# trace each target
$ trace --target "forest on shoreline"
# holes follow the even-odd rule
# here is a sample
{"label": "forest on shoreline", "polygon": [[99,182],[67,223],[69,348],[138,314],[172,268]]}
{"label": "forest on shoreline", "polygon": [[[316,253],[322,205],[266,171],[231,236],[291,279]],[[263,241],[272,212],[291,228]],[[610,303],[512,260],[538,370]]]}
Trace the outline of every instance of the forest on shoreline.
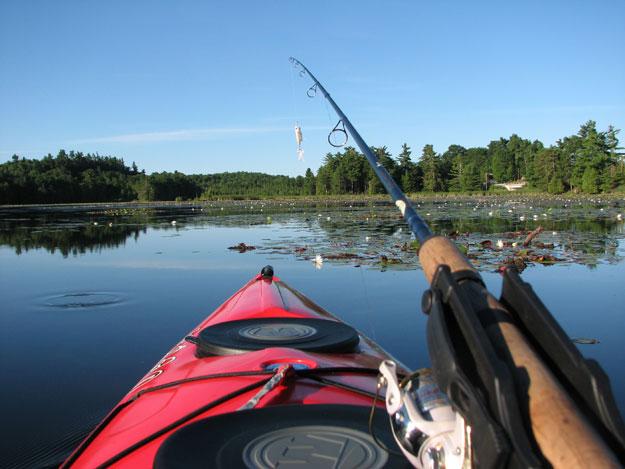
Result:
{"label": "forest on shoreline", "polygon": [[[385,192],[362,154],[349,145],[336,153],[328,153],[316,174],[308,168],[303,176],[294,177],[251,172],[241,172],[187,175],[179,172],[158,172],[147,175],[134,162],[128,167],[122,158],[79,152],[60,150],[56,156],[49,154],[41,159],[26,159],[14,154],[11,160],[0,165],[0,204],[31,204],[142,201],[207,200],[219,198],[322,196],[349,194],[377,194]],[[531,141],[515,135],[491,141],[486,147],[465,148],[459,145],[450,145],[444,153],[436,153],[432,145],[426,145],[416,162],[409,146],[405,142],[395,159],[386,146],[371,148],[379,161],[400,184],[406,193],[468,192],[495,191],[497,182],[526,181],[528,190],[556,194],[567,192],[592,194],[625,191],[625,155],[620,152],[618,130],[611,126],[605,131],[598,131],[594,121],[588,121],[573,135],[565,137],[548,147],[538,140]]]}

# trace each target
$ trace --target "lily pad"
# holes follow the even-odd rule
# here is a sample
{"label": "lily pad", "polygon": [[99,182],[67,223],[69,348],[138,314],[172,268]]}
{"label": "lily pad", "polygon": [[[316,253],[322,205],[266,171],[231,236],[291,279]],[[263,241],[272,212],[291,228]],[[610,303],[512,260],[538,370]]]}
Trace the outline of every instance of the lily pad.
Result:
{"label": "lily pad", "polygon": [[588,345],[592,345],[600,343],[601,342],[597,339],[593,338],[587,338],[578,337],[574,338],[571,338],[572,342],[579,344]]}
{"label": "lily pad", "polygon": [[255,246],[244,244],[246,243],[242,242],[237,245],[229,247],[227,248],[230,250],[236,250],[240,252],[238,253],[243,253],[251,250],[255,250],[256,248]]}

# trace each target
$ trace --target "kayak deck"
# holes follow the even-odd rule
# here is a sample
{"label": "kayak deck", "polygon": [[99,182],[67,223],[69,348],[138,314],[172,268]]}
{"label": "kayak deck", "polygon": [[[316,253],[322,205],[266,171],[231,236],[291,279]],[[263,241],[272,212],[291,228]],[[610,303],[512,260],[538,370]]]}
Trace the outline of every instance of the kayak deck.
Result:
{"label": "kayak deck", "polygon": [[[344,406],[370,411],[376,391],[379,363],[391,358],[368,338],[350,328],[275,276],[258,275],[244,286],[178,343],[139,381],[67,461],[65,466],[80,467],[107,465],[142,467],[153,466],[158,450],[171,435],[196,422],[220,415],[239,419],[251,412],[241,407],[253,407],[252,414],[262,409],[287,407],[297,414],[311,413],[308,407],[326,411],[324,422],[332,420],[327,414],[329,406],[336,406],[336,413],[352,411]],[[207,346],[201,338],[206,335],[219,342],[219,347]],[[184,430],[191,435],[201,434],[203,430]],[[224,328],[233,330],[211,334],[206,333]],[[370,454],[370,448],[356,453]],[[314,418],[312,414],[294,419]],[[333,330],[339,330],[338,338],[333,335]],[[252,415],[250,422],[259,420]],[[386,412],[380,408],[379,417]],[[364,440],[360,435],[355,441]]]}

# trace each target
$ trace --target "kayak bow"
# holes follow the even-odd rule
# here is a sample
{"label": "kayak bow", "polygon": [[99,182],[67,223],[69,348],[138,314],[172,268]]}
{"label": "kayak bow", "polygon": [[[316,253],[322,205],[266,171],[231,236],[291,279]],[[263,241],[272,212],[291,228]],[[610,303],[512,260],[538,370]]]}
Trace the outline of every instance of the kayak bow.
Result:
{"label": "kayak bow", "polygon": [[383,448],[396,448],[381,400],[376,405],[382,408],[374,415],[371,435],[368,420],[377,389],[378,366],[391,358],[372,341],[342,322],[276,277],[270,267],[266,267],[178,343],[138,382],[65,463],[63,467],[182,467],[269,467],[307,464],[315,466],[361,467],[406,466],[407,460]]}

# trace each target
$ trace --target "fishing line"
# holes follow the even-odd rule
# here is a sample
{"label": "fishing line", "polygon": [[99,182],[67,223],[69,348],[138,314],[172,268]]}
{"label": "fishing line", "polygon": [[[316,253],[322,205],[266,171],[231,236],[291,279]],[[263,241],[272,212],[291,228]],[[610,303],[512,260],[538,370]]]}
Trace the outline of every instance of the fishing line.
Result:
{"label": "fishing line", "polygon": [[381,448],[390,454],[404,457],[403,454],[393,450],[394,449],[389,448],[381,441],[379,439],[375,433],[373,426],[373,422],[378,401],[380,392],[382,375],[379,375],[378,383],[376,387],[376,392],[372,402],[372,406],[370,412],[368,422],[368,426],[370,435],[376,444]]}
{"label": "fishing line", "polygon": [[[292,99],[293,109],[295,124],[294,131],[295,129],[295,136],[297,144],[297,154],[299,162],[304,160],[304,151],[302,148],[302,140],[303,140],[300,122],[297,118],[299,115],[297,108],[295,91],[294,87],[293,70],[296,66],[295,64],[291,70],[291,85]],[[316,95],[316,83],[310,88],[313,89],[314,87],[314,92]]]}
{"label": "fishing line", "polygon": [[293,119],[296,120],[298,115],[297,113],[296,100],[294,81],[294,75],[293,77],[295,66],[291,66],[290,69],[290,81],[291,85],[292,103]]}
{"label": "fishing line", "polygon": [[365,299],[366,309],[367,314],[366,315],[367,320],[370,332],[372,337],[375,342],[377,342],[376,331],[375,333],[375,328],[371,319],[373,312],[368,296],[367,291],[366,283],[364,277],[363,268],[362,266],[358,269],[360,270],[361,282],[363,289],[363,295]]}

